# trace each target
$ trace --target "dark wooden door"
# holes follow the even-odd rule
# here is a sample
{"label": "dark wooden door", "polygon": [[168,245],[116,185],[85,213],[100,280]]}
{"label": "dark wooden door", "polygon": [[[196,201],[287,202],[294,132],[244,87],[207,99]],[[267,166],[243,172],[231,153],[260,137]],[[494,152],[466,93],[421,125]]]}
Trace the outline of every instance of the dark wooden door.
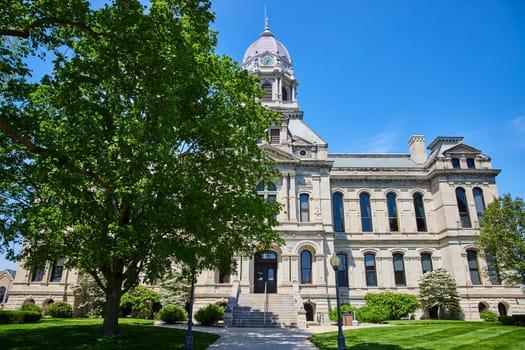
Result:
{"label": "dark wooden door", "polygon": [[266,288],[267,293],[277,293],[277,253],[270,251],[264,251],[262,252],[258,252],[255,257],[254,272],[254,293],[264,293]]}

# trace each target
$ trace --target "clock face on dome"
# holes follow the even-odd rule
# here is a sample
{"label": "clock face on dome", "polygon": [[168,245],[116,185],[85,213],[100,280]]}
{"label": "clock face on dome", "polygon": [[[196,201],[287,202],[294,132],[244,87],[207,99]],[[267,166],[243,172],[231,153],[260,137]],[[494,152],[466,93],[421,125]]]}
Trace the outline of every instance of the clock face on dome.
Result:
{"label": "clock face on dome", "polygon": [[273,63],[273,58],[270,56],[264,56],[261,60],[262,64],[265,65],[269,65]]}

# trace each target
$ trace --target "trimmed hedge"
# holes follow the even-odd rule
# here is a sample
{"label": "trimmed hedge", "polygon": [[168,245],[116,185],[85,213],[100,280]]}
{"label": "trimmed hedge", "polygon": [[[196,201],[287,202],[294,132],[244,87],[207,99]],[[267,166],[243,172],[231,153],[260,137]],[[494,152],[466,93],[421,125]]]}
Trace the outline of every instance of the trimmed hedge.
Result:
{"label": "trimmed hedge", "polygon": [[158,319],[168,324],[173,324],[177,322],[183,321],[187,319],[187,314],[185,310],[181,307],[176,305],[167,305],[160,310],[157,316]]}
{"label": "trimmed hedge", "polygon": [[30,323],[34,323],[40,321],[41,317],[41,313],[36,311],[16,310],[11,311],[10,309],[6,311],[0,311],[0,324],[13,324]]}
{"label": "trimmed hedge", "polygon": [[517,314],[519,315],[505,316],[500,316],[498,317],[498,321],[504,325],[506,325],[525,326],[525,315],[523,314]]}
{"label": "trimmed hedge", "polygon": [[212,325],[216,323],[224,318],[224,308],[214,304],[210,304],[198,310],[195,314],[195,318],[200,324],[205,325]]}
{"label": "trimmed hedge", "polygon": [[488,321],[493,322],[498,320],[498,315],[494,312],[489,310],[485,310],[480,313],[480,318],[486,321]]}
{"label": "trimmed hedge", "polygon": [[45,310],[45,314],[55,318],[72,318],[73,314],[71,305],[67,303],[63,302],[55,302],[51,304],[50,304],[48,308]]}

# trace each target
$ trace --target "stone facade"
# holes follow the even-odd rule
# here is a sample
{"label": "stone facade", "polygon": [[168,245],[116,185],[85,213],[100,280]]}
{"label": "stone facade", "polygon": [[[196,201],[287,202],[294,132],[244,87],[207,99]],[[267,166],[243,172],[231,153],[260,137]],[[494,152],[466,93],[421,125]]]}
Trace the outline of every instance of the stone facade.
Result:
{"label": "stone facade", "polygon": [[[281,123],[268,127],[268,138],[260,144],[275,161],[282,176],[273,184],[261,184],[259,194],[282,204],[276,229],[286,243],[258,253],[251,257],[236,256],[237,272],[230,276],[224,276],[218,271],[206,271],[199,276],[196,285],[194,310],[213,302],[228,302],[230,309],[243,306],[242,301],[253,304],[267,293],[284,297],[274,303],[287,303],[296,310],[296,322],[286,316],[288,323],[303,326],[308,322],[328,322],[327,312],[336,306],[335,272],[328,261],[334,252],[340,257],[343,270],[339,272],[342,302],[357,306],[363,305],[365,293],[388,291],[418,294],[418,282],[424,272],[441,267],[452,273],[458,285],[464,319],[478,320],[480,310],[489,309],[501,314],[525,313],[525,298],[519,287],[500,284],[489,260],[473,244],[479,232],[479,213],[498,193],[495,179],[500,171],[492,168],[491,159],[479,150],[464,143],[462,137],[437,137],[426,149],[424,135],[414,135],[408,142],[408,154],[329,154],[327,143],[305,123],[296,98],[298,83],[293,70],[291,57],[283,44],[277,41],[267,25],[263,33],[246,51],[242,64],[250,73],[258,76],[267,95],[260,102],[282,113]],[[11,290],[8,308],[17,309],[27,299],[45,307],[50,301],[65,301],[76,305],[72,287],[78,275],[51,263],[37,270],[29,272],[19,265]],[[281,307],[272,311],[278,320]],[[227,314],[227,321],[234,323],[234,316]]]}
{"label": "stone facade", "polygon": [[[261,144],[274,160],[281,173],[280,179],[274,184],[260,186],[260,195],[280,202],[283,206],[276,229],[286,244],[257,254],[253,257],[235,257],[238,268],[237,273],[225,279],[215,270],[200,275],[196,288],[196,309],[210,302],[228,299],[232,307],[239,306],[243,295],[264,294],[263,281],[269,293],[293,295],[301,326],[305,312],[308,321],[327,322],[327,312],[335,307],[335,273],[328,261],[335,252],[342,260],[344,271],[339,272],[341,301],[357,306],[363,305],[365,293],[389,291],[418,295],[419,280],[425,271],[442,267],[448,270],[455,278],[461,298],[462,319],[478,320],[480,310],[489,309],[501,314],[525,313],[525,297],[519,288],[501,284],[485,257],[474,245],[474,239],[479,232],[479,213],[498,193],[495,179],[500,171],[492,168],[491,159],[479,150],[464,143],[462,137],[438,137],[426,147],[424,135],[415,135],[408,140],[408,154],[329,154],[327,143],[305,124],[295,96],[298,84],[288,51],[276,38],[266,25],[265,32],[246,50],[242,64],[250,73],[259,76],[266,95],[260,102],[282,113],[281,124],[269,126],[267,140]],[[265,262],[256,258],[263,252],[276,261]],[[423,316],[420,310],[416,317]]]}

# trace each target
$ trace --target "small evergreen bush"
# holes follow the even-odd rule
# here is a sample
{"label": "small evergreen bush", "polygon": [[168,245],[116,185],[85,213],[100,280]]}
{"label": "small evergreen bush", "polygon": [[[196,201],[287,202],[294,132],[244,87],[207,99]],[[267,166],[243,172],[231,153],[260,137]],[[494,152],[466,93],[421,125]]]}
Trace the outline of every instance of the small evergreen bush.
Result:
{"label": "small evergreen bush", "polygon": [[224,318],[224,308],[214,304],[210,304],[198,310],[195,314],[195,318],[200,324],[205,325],[212,325],[216,323]]}
{"label": "small evergreen bush", "polygon": [[55,318],[72,318],[72,306],[64,302],[56,302],[54,303],[50,304],[48,308],[46,309],[45,314]]}
{"label": "small evergreen bush", "polygon": [[177,322],[183,321],[187,319],[187,314],[185,310],[181,307],[176,305],[167,305],[160,310],[157,316],[158,319],[168,324],[173,324]]}
{"label": "small evergreen bush", "polygon": [[482,320],[493,322],[498,320],[498,316],[495,312],[487,310],[480,312],[480,316]]}

